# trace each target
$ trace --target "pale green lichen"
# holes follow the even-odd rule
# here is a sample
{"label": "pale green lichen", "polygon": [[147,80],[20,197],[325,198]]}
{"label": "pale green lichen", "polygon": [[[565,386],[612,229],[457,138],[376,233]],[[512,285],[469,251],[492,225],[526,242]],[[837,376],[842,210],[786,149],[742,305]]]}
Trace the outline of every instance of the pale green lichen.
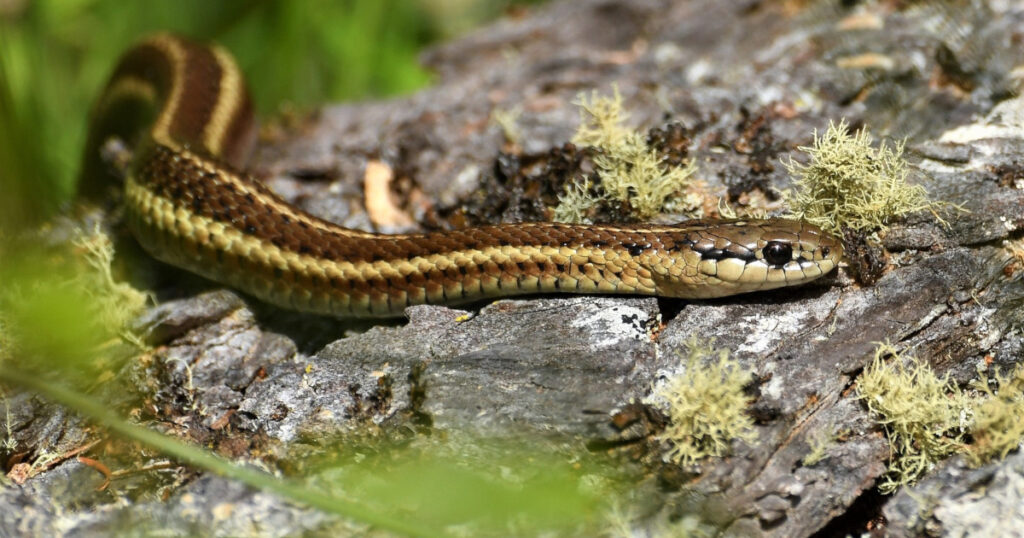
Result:
{"label": "pale green lichen", "polygon": [[1024,423],[1019,418],[1024,415],[1024,365],[1018,365],[1007,377],[997,373],[991,383],[984,373],[972,385],[974,392],[962,390],[946,376],[938,378],[926,364],[913,357],[902,356],[889,344],[879,344],[873,363],[865,370],[858,383],[858,394],[887,435],[890,447],[890,461],[887,475],[879,486],[880,492],[889,493],[901,486],[913,482],[942,459],[961,452],[972,465],[980,465],[1004,457],[1024,442]]}
{"label": "pale green lichen", "polygon": [[798,148],[809,156],[808,162],[804,164],[791,159],[784,164],[795,179],[794,193],[791,200],[792,218],[806,220],[832,233],[838,233],[843,227],[859,231],[877,231],[883,229],[897,218],[912,212],[927,211],[934,213],[946,204],[930,201],[924,188],[907,182],[911,170],[903,157],[904,141],[889,145],[883,142],[876,148],[872,146],[872,138],[865,127],[851,134],[844,119],[838,125],[830,122],[828,129],[821,137],[815,132],[813,146]]}
{"label": "pale green lichen", "polygon": [[522,141],[522,132],[518,125],[518,121],[522,114],[522,109],[519,105],[510,109],[505,109],[497,108],[492,111],[490,121],[501,130],[506,142],[517,145]]}
{"label": "pale green lichen", "polygon": [[812,466],[822,461],[828,457],[828,450],[835,445],[837,435],[834,430],[834,426],[830,424],[813,432],[808,438],[809,452],[802,458],[802,464],[806,466]]}
{"label": "pale green lichen", "polygon": [[0,270],[5,285],[0,286],[0,360],[14,362],[22,360],[36,363],[47,361],[55,367],[66,366],[77,368],[87,365],[94,370],[104,369],[101,376],[112,375],[108,363],[123,353],[107,353],[127,341],[137,349],[147,349],[140,337],[130,329],[130,322],[147,304],[149,297],[126,284],[115,281],[111,267],[114,256],[113,245],[108,237],[97,229],[90,233],[78,232],[71,249],[64,246],[44,251],[25,246],[25,253]]}
{"label": "pale green lichen", "polygon": [[667,166],[656,150],[649,145],[645,135],[625,126],[628,115],[623,108],[621,96],[616,87],[612,97],[599,97],[596,92],[588,96],[582,94],[576,102],[580,109],[581,123],[572,140],[575,145],[592,147],[597,150],[593,160],[600,183],[596,185],[587,184],[582,178],[567,186],[554,212],[554,220],[562,222],[589,222],[588,213],[600,204],[617,203],[629,209],[636,218],[646,220],[664,212],[675,213],[693,212],[700,207],[701,197],[695,193],[689,192],[696,167],[691,160],[684,166]]}
{"label": "pale green lichen", "polygon": [[887,474],[879,485],[879,490],[884,493],[891,493],[904,484],[912,483],[940,461],[959,450],[964,443],[965,417],[969,415],[970,407],[967,397],[947,376],[939,377],[926,365],[914,357],[900,355],[890,344],[880,344],[876,350],[872,364],[867,367],[858,381],[857,392],[876,421],[886,432],[890,450],[890,460]]}
{"label": "pale green lichen", "polygon": [[985,374],[971,385],[982,394],[973,408],[973,422],[971,426],[972,441],[965,449],[968,460],[974,465],[979,466],[993,460],[1005,458],[1009,452],[1019,447],[1024,439],[1024,395],[1024,365],[1017,365],[1009,375],[1004,377],[997,372],[995,376],[994,390]]}
{"label": "pale green lichen", "polygon": [[717,211],[719,216],[725,219],[765,219],[769,218],[768,210],[764,209],[763,204],[759,201],[751,206],[742,206],[738,209],[729,204],[724,198],[718,198]]}
{"label": "pale green lichen", "polygon": [[554,210],[553,220],[557,222],[576,223],[590,223],[589,214],[599,205],[607,199],[604,194],[596,191],[591,181],[586,178],[580,178],[568,184],[564,193],[559,196],[559,203]]}
{"label": "pale green lichen", "polygon": [[623,108],[623,104],[620,92],[615,86],[611,97],[602,97],[596,91],[592,92],[589,98],[584,94],[580,94],[575,102],[580,109],[580,124],[572,140],[574,144],[602,148],[616,148],[631,144],[630,138],[637,133],[623,125],[628,118],[628,114]]}
{"label": "pale green lichen", "polygon": [[712,350],[711,345],[703,345],[694,337],[690,337],[681,356],[685,371],[666,380],[656,388],[648,399],[648,403],[666,409],[669,420],[667,427],[658,437],[669,445],[665,460],[681,465],[690,465],[708,457],[719,457],[728,454],[734,440],[751,441],[757,437],[753,427],[753,420],[747,412],[751,397],[744,392],[744,387],[752,380],[752,375],[731,358],[727,349]]}
{"label": "pale green lichen", "polygon": [[82,253],[87,270],[80,272],[78,278],[81,288],[92,298],[94,310],[101,325],[112,332],[120,334],[122,338],[142,349],[146,347],[138,337],[126,329],[128,322],[140,313],[151,300],[150,295],[140,291],[126,283],[116,281],[111,271],[115,253],[111,240],[97,225],[91,234],[80,232],[73,243]]}

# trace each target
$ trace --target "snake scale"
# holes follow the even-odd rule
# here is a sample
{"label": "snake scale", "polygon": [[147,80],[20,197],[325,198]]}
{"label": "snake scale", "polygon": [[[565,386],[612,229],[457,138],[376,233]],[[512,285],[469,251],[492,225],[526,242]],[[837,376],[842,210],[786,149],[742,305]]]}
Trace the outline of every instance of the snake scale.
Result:
{"label": "snake scale", "polygon": [[306,213],[281,199],[256,179],[241,171],[255,140],[255,122],[244,80],[230,55],[223,48],[203,45],[164,33],[147,38],[124,54],[93,111],[81,191],[88,198],[109,190],[109,179],[94,179],[101,144],[113,137],[130,142],[133,151],[124,171],[124,203],[127,226],[146,251],[161,260],[289,309],[346,317],[383,317],[400,315],[407,306],[419,304],[456,304],[509,295],[547,293],[603,293],[655,295],[684,298],[711,298],[805,283],[833,270],[843,253],[840,243],[808,223],[786,220],[697,220],[674,225],[574,225],[555,223],[502,224],[420,234],[382,235],[344,228]]}

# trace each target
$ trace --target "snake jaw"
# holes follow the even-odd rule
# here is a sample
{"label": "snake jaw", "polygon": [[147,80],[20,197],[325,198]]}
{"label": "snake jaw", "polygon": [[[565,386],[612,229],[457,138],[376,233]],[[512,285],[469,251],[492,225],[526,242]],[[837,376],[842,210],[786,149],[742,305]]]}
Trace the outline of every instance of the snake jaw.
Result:
{"label": "snake jaw", "polygon": [[827,274],[835,268],[843,253],[841,243],[814,226],[806,223],[779,219],[760,221],[699,221],[681,225],[687,227],[688,236],[684,241],[692,246],[691,251],[677,257],[676,264],[684,267],[682,273],[685,278],[676,278],[663,271],[652,271],[658,295],[682,298],[713,298],[803,284]]}

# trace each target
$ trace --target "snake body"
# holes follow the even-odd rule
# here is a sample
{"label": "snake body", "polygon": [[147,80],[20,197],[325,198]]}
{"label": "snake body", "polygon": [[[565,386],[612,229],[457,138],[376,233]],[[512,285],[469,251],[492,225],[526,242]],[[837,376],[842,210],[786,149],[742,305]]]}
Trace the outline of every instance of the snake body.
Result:
{"label": "snake body", "polygon": [[590,226],[549,223],[502,224],[423,234],[381,235],[344,228],[311,215],[285,202],[253,177],[241,172],[254,140],[255,123],[244,80],[230,55],[221,48],[201,45],[164,33],[141,42],[123,56],[93,112],[82,191],[91,197],[105,190],[105,184],[90,180],[101,143],[113,135],[134,144],[123,187],[127,226],[143,247],[156,258],[236,288],[268,302],[296,310],[348,317],[399,316],[407,306],[418,304],[455,304],[502,296],[542,293],[595,293],[640,294],[687,298],[710,298],[804,283],[831,271],[843,253],[839,243],[810,224],[779,219],[753,220],[689,221],[676,226]]}

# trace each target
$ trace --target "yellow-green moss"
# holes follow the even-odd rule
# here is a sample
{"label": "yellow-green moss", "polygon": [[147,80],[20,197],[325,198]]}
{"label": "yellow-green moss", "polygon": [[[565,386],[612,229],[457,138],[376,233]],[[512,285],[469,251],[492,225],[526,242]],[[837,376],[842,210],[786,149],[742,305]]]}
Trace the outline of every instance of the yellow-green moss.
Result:
{"label": "yellow-green moss", "polygon": [[739,210],[731,205],[722,198],[718,198],[717,211],[720,217],[726,219],[765,219],[769,218],[768,212],[763,206],[763,204],[755,204],[752,206],[739,206]]}
{"label": "yellow-green moss", "polygon": [[512,144],[519,145],[522,139],[522,133],[518,123],[519,119],[522,114],[522,108],[518,106],[508,109],[497,108],[492,111],[490,121],[501,130],[506,142]]}
{"label": "yellow-green moss", "polygon": [[607,196],[596,191],[591,181],[586,178],[579,178],[566,186],[565,192],[559,196],[559,203],[554,210],[553,220],[557,222],[576,223],[591,223],[589,216],[596,207],[607,200]]}
{"label": "yellow-green moss", "polygon": [[965,432],[964,423],[970,407],[966,396],[947,376],[939,377],[926,365],[914,357],[901,355],[889,344],[879,344],[871,365],[867,367],[858,381],[857,391],[874,418],[885,429],[890,447],[889,471],[878,488],[884,493],[889,493],[901,486],[914,481],[930,469],[934,464],[957,451],[962,445]]}
{"label": "yellow-green moss", "polygon": [[752,441],[756,437],[752,419],[746,412],[752,400],[744,391],[744,386],[751,381],[752,375],[731,358],[727,349],[712,350],[711,345],[703,345],[694,337],[690,337],[681,356],[686,370],[668,379],[654,390],[647,402],[666,409],[669,419],[668,425],[658,438],[670,445],[665,458],[680,465],[689,465],[707,457],[719,457],[728,453],[734,440]]}
{"label": "yellow-green moss", "polygon": [[106,353],[113,347],[127,341],[139,350],[146,347],[139,337],[128,329],[130,322],[148,303],[148,296],[126,284],[114,281],[111,266],[114,256],[112,243],[108,237],[97,229],[91,233],[79,232],[71,247],[63,246],[36,250],[28,237],[19,241],[19,255],[8,265],[0,267],[0,279],[5,283],[0,288],[0,360],[13,363],[24,360],[36,364],[46,361],[54,368],[66,367],[75,369],[86,367],[108,373],[106,363],[124,354]]}
{"label": "yellow-green moss", "polygon": [[74,245],[81,250],[87,270],[79,272],[79,282],[82,288],[93,300],[94,310],[101,325],[108,330],[121,336],[141,348],[144,346],[139,338],[125,329],[129,322],[142,311],[150,299],[149,295],[134,288],[126,283],[115,281],[112,272],[114,250],[111,239],[96,226],[91,234],[81,233],[74,241]]}
{"label": "yellow-green moss", "polygon": [[657,151],[649,145],[645,135],[625,126],[628,115],[623,109],[621,96],[616,87],[612,97],[601,97],[594,93],[580,96],[576,103],[580,108],[581,123],[572,140],[577,145],[595,147],[597,151],[593,162],[601,182],[595,186],[587,185],[581,177],[573,184],[568,185],[554,212],[554,220],[562,222],[589,222],[588,215],[594,207],[602,203],[617,202],[629,208],[636,218],[646,220],[664,212],[675,213],[693,212],[700,206],[701,196],[687,192],[691,185],[691,179],[696,169],[692,161],[681,167],[665,165]]}
{"label": "yellow-green moss", "polygon": [[1006,377],[997,372],[992,383],[983,373],[972,385],[975,391],[964,391],[946,377],[938,378],[926,364],[912,357],[902,356],[887,344],[880,344],[871,365],[865,370],[858,383],[858,395],[866,404],[873,417],[885,429],[890,446],[889,473],[880,485],[880,491],[887,493],[914,481],[939,461],[955,453],[963,453],[971,464],[979,465],[1004,457],[1024,440],[1024,365],[1019,365]]}
{"label": "yellow-green moss", "polygon": [[822,137],[815,132],[813,146],[798,148],[809,156],[809,161],[805,164],[790,159],[785,165],[795,177],[795,188],[791,201],[792,217],[813,223],[832,233],[837,233],[844,227],[859,231],[875,231],[883,229],[898,217],[909,213],[926,210],[934,212],[944,204],[930,201],[923,186],[907,184],[910,168],[902,156],[904,143],[900,141],[891,146],[883,142],[876,148],[871,146],[872,139],[866,128],[851,134],[844,119],[838,125],[831,123]]}
{"label": "yellow-green moss", "polygon": [[802,459],[802,464],[806,466],[812,466],[822,461],[828,457],[828,451],[835,443],[837,436],[833,425],[830,424],[825,427],[819,429],[812,433],[808,440],[809,450],[808,454]]}
{"label": "yellow-green moss", "polygon": [[575,102],[580,110],[580,124],[572,140],[574,144],[603,148],[617,148],[630,144],[629,138],[637,133],[623,125],[628,118],[628,113],[624,111],[621,95],[616,86],[611,97],[602,97],[595,90],[589,97],[581,93]]}
{"label": "yellow-green moss", "polygon": [[996,372],[994,390],[985,375],[973,385],[982,395],[973,407],[973,422],[970,429],[973,441],[965,448],[967,459],[974,465],[981,465],[990,461],[1003,458],[1011,451],[1019,447],[1024,438],[1024,370],[1024,365],[1017,365],[1010,375],[1005,377]]}

